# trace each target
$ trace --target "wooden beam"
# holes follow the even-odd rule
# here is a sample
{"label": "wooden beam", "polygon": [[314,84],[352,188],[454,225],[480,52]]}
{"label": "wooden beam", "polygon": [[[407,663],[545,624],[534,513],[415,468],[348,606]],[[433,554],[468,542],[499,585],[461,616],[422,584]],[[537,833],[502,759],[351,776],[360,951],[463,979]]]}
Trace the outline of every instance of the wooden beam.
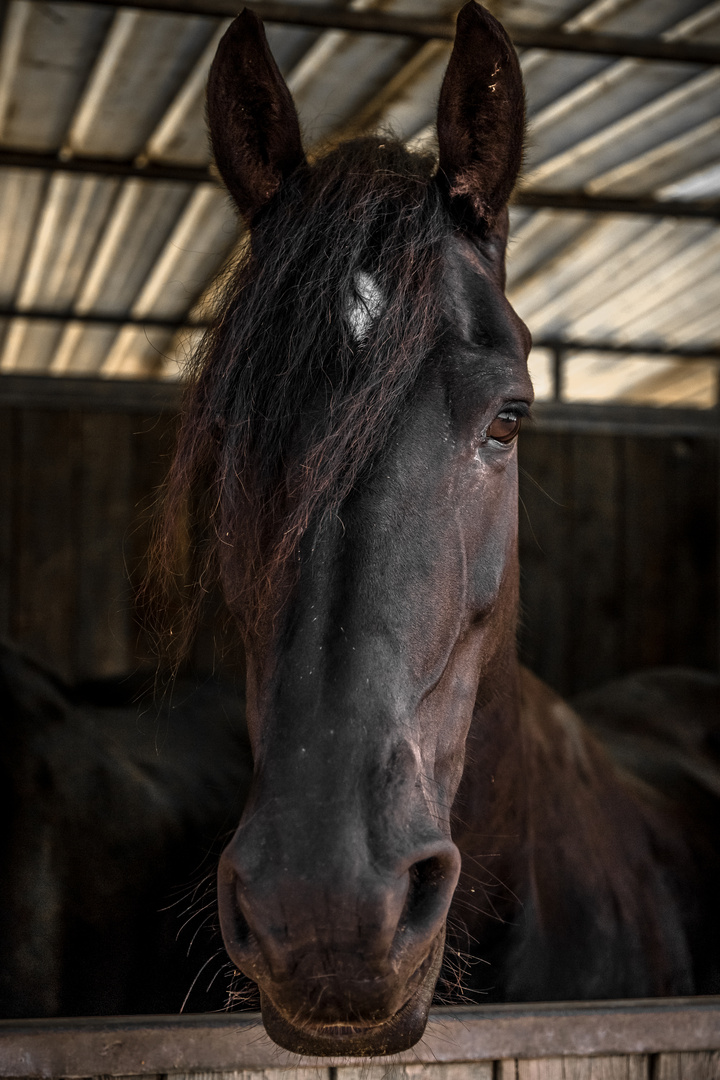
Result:
{"label": "wooden beam", "polygon": [[655,437],[703,437],[720,438],[720,409],[659,407],[624,404],[593,404],[550,401],[540,401],[533,406],[529,427],[542,431],[564,432],[577,434],[628,435]]}
{"label": "wooden beam", "polygon": [[[361,1065],[462,1063],[505,1058],[533,1058],[562,1055],[632,1054],[716,1049],[720,1030],[720,997],[663,1000],[529,1005],[499,1005],[433,1010],[424,1038],[415,1048],[390,1058],[359,1060]],[[82,1019],[0,1021],[0,1076],[62,1078],[202,1071],[230,1071],[351,1065],[350,1059],[307,1060],[278,1048],[263,1031],[259,1015],[238,1013],[220,1016],[194,1015],[174,1017],[110,1017]]]}
{"label": "wooden beam", "polygon": [[[175,165],[152,162],[138,164],[134,161],[78,156],[70,157],[31,151],[0,149],[0,167],[32,169],[118,177],[129,177],[150,181],[170,181],[191,184],[220,182],[213,168]],[[650,196],[635,198],[619,198],[588,195],[582,192],[545,192],[540,190],[518,189],[512,200],[515,205],[536,208],[551,208],[561,210],[648,215],[652,216],[720,220],[720,199],[690,201],[670,200],[657,200]]]}
{"label": "wooden beam", "polygon": [[[30,408],[155,414],[180,409],[183,388],[180,382],[167,380],[107,379],[95,377],[2,374],[0,378],[0,407]],[[589,433],[720,437],[720,410],[708,409],[555,402],[536,402],[530,429]]]}
{"label": "wooden beam", "polygon": [[[720,65],[720,45],[646,38],[638,36],[563,31],[508,26],[508,30],[513,41],[518,47],[543,49],[708,65]],[[322,29],[339,29],[354,32],[384,34],[409,37],[421,40],[436,39],[453,40],[455,23],[446,19],[442,20],[399,15],[377,11],[284,2],[280,0],[259,0],[248,5],[266,21]],[[242,4],[235,0],[129,0],[124,6],[150,11],[202,15],[224,18],[236,15]],[[94,4],[116,7],[116,0],[92,0]]]}
{"label": "wooden beam", "polygon": [[661,359],[706,360],[720,360],[720,350],[719,346],[685,348],[681,347],[645,346],[640,343],[617,344],[613,343],[596,343],[589,341],[575,341],[541,336],[533,339],[533,347],[545,349],[562,354],[584,352],[606,353],[612,355],[640,355]]}
{"label": "wooden beam", "polygon": [[105,378],[78,376],[62,376],[1,374],[0,379],[0,407],[41,409],[82,410],[93,412],[114,412],[154,414],[167,411],[176,411],[181,407],[182,385],[172,380]]}
{"label": "wooden beam", "polygon": [[209,167],[197,167],[165,164],[152,162],[142,164],[132,161],[95,157],[69,156],[2,148],[0,152],[0,167],[32,169],[117,177],[129,177],[154,181],[175,181],[191,184],[208,183],[219,183],[217,176]]}
{"label": "wooden beam", "polygon": [[508,30],[512,40],[517,47],[546,49],[550,51],[585,53],[615,57],[626,57],[650,60],[716,65],[720,62],[720,46],[679,40],[667,41],[657,38],[650,38],[589,32],[567,32],[560,30],[528,29],[510,26]]}
{"label": "wooden beam", "polygon": [[[107,313],[98,312],[77,314],[73,312],[36,308],[24,309],[8,306],[0,307],[0,320],[21,318],[30,320],[67,323],[76,322],[89,325],[124,326],[164,329],[173,332],[181,330],[204,329],[211,323],[206,320],[192,321],[186,317],[173,319],[135,316],[128,313]],[[549,350],[559,358],[568,353],[588,352],[627,356],[645,356],[661,359],[695,360],[720,360],[720,349],[716,346],[690,348],[653,346],[630,342],[623,344],[568,340],[540,337],[533,339],[533,348]]]}
{"label": "wooden beam", "polygon": [[70,323],[75,322],[91,325],[120,326],[136,326],[146,328],[155,328],[175,331],[181,329],[203,328],[208,323],[196,323],[185,317],[172,319],[153,317],[142,317],[134,316],[129,313],[75,313],[71,311],[62,311],[38,308],[24,309],[8,306],[0,306],[0,319],[14,319],[18,318],[39,321]]}
{"label": "wooden beam", "polygon": [[586,211],[596,213],[647,215],[662,217],[720,219],[720,200],[714,199],[688,201],[684,200],[660,200],[650,196],[626,198],[588,195],[583,192],[563,191],[553,192],[520,188],[512,195],[512,204],[537,209],[557,209],[563,211]]}

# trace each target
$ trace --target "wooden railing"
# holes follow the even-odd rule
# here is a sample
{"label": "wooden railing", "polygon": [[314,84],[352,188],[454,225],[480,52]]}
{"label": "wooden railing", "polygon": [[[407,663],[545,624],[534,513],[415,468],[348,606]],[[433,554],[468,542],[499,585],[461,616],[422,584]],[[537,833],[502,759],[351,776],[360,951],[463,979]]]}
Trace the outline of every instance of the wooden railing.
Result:
{"label": "wooden railing", "polygon": [[0,1076],[20,1078],[132,1077],[141,1080],[379,1080],[718,1080],[720,1076],[720,997],[640,1001],[527,1005],[511,1005],[433,1010],[424,1039],[412,1050],[388,1059],[305,1059],[280,1050],[268,1039],[256,1014],[0,1021]]}

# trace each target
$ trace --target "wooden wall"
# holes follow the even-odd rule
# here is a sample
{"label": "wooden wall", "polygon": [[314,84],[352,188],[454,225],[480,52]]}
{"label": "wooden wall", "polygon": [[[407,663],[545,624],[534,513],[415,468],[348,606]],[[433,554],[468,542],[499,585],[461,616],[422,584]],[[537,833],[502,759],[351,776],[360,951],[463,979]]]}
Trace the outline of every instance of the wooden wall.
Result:
{"label": "wooden wall", "polygon": [[720,657],[718,637],[718,497],[720,490],[717,438],[658,435],[591,434],[536,431],[521,434],[520,533],[522,620],[520,634],[521,655],[527,664],[560,692],[568,694],[595,686],[617,674],[648,667],[678,664],[716,670]]}
{"label": "wooden wall", "polygon": [[[706,436],[589,434],[539,429],[524,431],[521,440],[521,551],[523,612],[520,640],[523,659],[554,687],[567,694],[596,685],[617,673],[660,664],[687,664],[712,670],[718,664],[718,438]],[[141,576],[153,495],[165,472],[172,443],[174,411],[149,413],[141,404],[119,410],[116,402],[65,408],[3,404],[0,413],[0,632],[24,645],[70,679],[120,674],[152,662],[147,642],[139,631],[133,592]],[[212,634],[207,633],[200,641],[193,661],[199,669],[213,664]]]}
{"label": "wooden wall", "polygon": [[0,498],[3,508],[0,538],[0,632],[23,645],[70,680],[122,674],[133,668],[139,658],[147,659],[145,644],[138,635],[134,596],[148,540],[149,508],[166,466],[173,425],[173,416],[151,417],[140,414],[28,408],[0,409]]}

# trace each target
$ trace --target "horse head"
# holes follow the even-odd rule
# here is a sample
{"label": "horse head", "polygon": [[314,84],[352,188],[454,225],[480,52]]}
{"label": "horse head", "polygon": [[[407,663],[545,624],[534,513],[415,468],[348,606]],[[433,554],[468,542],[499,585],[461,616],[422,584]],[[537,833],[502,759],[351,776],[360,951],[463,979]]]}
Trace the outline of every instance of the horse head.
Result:
{"label": "horse head", "polygon": [[517,57],[502,27],[473,1],[461,11],[438,110],[439,165],[382,138],[355,140],[307,163],[294,104],[269,51],[260,20],[247,10],[235,20],[219,46],[208,84],[208,115],[216,163],[249,228],[250,248],[210,341],[190,398],[191,435],[181,436],[180,461],[203,456],[220,577],[243,632],[247,656],[247,709],[255,773],[245,813],[220,862],[219,901],[223,939],[235,965],[259,985],[266,1030],[280,1045],[305,1054],[379,1054],[408,1048],[422,1035],[442,962],[446,921],[462,865],[451,827],[471,723],[492,729],[493,717],[512,702],[517,679],[515,636],[518,585],[516,436],[533,395],[526,364],[530,336],[503,296],[507,201],[519,170],[523,132],[523,90]]}

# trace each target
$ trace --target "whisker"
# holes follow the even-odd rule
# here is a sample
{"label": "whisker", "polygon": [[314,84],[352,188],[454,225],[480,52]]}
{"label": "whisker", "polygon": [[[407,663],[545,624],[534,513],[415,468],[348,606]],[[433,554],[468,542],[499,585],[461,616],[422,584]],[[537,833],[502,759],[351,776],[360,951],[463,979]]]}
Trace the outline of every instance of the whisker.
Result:
{"label": "whisker", "polygon": [[191,994],[200,977],[209,964],[219,955],[224,951],[221,947],[211,956],[206,960],[199,970],[192,982],[186,994],[179,1011],[181,1013],[183,1012]]}
{"label": "whisker", "polygon": [[183,931],[194,919],[205,911],[214,907],[216,903],[215,897],[211,901],[191,914],[181,926],[178,930],[176,935],[176,939],[179,938]]}

